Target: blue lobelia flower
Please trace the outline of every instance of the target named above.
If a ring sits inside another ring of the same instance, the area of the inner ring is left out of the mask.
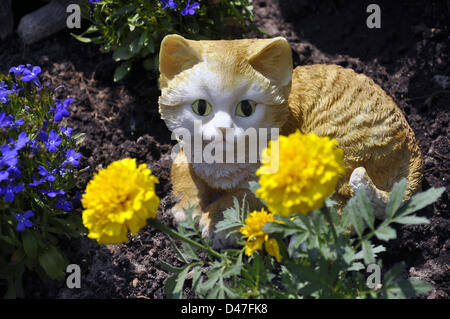
[[[6,126],[4,127],[9,127],[11,123],[12,123],[14,119],[11,119],[11,117],[6,115],[5,112],[1,112],[0,115],[0,128]]]
[[[58,195],[63,195],[66,193],[62,190],[46,190],[40,189],[39,192],[40,192],[47,195],[48,196],[52,198],[56,197]]]
[[[9,126],[11,128],[15,129],[18,127],[16,126],[21,126],[25,123],[24,119],[19,119],[15,121],[13,120]],[[11,115],[9,116],[13,119]]]
[[[21,80],[25,82],[33,81],[37,86],[41,86],[41,84],[38,77],[38,74],[41,73],[41,69],[39,66],[35,66],[31,69],[33,70],[28,69],[24,69],[22,73],[22,77]]]
[[[66,156],[65,154],[66,159],[64,160],[63,164],[67,164],[68,163],[74,166],[78,166],[79,165],[79,161],[78,160],[81,156],[81,154],[80,153],[76,153],[75,150],[71,149],[70,149],[66,151]]]
[[[26,122],[22,119],[20,119],[16,121],[12,115],[7,115],[3,112],[1,112],[0,115],[0,128],[5,126],[11,128],[16,129],[18,125],[19,126],[23,125]]]
[[[67,212],[71,211],[73,207],[73,204],[69,201],[63,200],[65,199],[60,199],[55,205],[56,208],[61,209]]]
[[[47,180],[51,182],[54,182],[56,180],[55,176],[51,175],[44,166],[40,165],[36,168],[38,169],[38,173],[43,177],[41,181],[42,182],[43,182]]]
[[[2,104],[6,104],[9,100],[9,94],[7,90],[1,90],[0,88],[0,101]]]
[[[163,5],[162,9],[166,9],[167,7],[168,6],[173,9],[177,7],[177,3],[175,1],[171,0],[159,0],[164,6]]]
[[[24,65],[20,65],[16,67],[11,67],[9,71],[9,73],[14,73],[15,76],[22,74],[22,72],[26,69]]]
[[[0,102],[4,103],[3,104],[9,101],[9,91],[7,90],[7,86],[4,81],[1,81],[0,84]]]
[[[69,139],[70,139],[72,131],[73,131],[73,128],[69,127],[65,128],[67,127],[61,126],[60,129],[63,134]]]
[[[40,147],[39,143],[35,140],[31,140],[29,143],[29,146],[32,151],[34,154],[38,152],[40,148]]]
[[[12,148],[7,144],[4,145],[0,146],[0,149],[2,153],[2,155],[0,158],[0,167],[6,166],[11,167],[15,167],[19,160],[18,156],[18,152],[16,149]]]
[[[11,183],[14,179],[18,179],[22,177],[22,174],[19,168],[21,166],[17,164],[13,166],[10,166],[7,170],[7,171],[9,174],[10,179]]]
[[[40,140],[44,142],[47,149],[50,153],[57,151],[58,147],[61,143],[61,138],[58,133],[54,130],[52,129],[49,134],[47,138],[47,135],[45,131],[38,132],[38,136]]]
[[[82,197],[81,193],[77,190],[75,193],[74,197],[72,198],[76,201],[74,202],[81,202]]]
[[[88,0],[88,3],[92,4],[98,2],[102,0]]]
[[[4,200],[7,202],[13,202],[15,197],[15,194],[23,190],[24,189],[24,185],[21,184],[17,185],[7,184],[9,185],[4,186],[0,186],[0,195],[4,195]]]
[[[28,184],[30,186],[35,187],[42,183],[43,182],[42,178],[41,180],[36,180],[35,176],[34,175],[32,176],[33,182]]]
[[[70,98],[69,99],[65,99],[62,103],[58,100],[55,102],[56,108],[50,108],[49,113],[54,113],[54,118],[53,118],[55,122],[59,122],[61,121],[63,117],[67,117],[70,116],[70,112],[67,108],[74,100]]]
[[[18,137],[17,141],[15,142],[13,147],[18,151],[23,148],[28,144],[30,140],[26,132],[21,132]]]
[[[0,171],[0,182],[5,181],[3,180],[8,180],[9,176],[9,172],[7,171]]]
[[[24,231],[26,227],[27,228],[31,228],[33,224],[32,223],[29,219],[30,218],[34,216],[34,215],[33,211],[29,210],[22,214],[18,213],[15,214],[15,217],[18,222],[17,227],[16,229],[19,231]]]
[[[43,120],[43,123],[42,130],[47,130],[49,122],[47,120]]]
[[[186,8],[181,11],[182,15],[184,16],[189,15],[187,14],[193,15],[195,14],[195,10],[199,7],[199,3],[198,2],[194,2],[191,6],[190,4],[190,0],[188,0],[187,4],[185,1]]]

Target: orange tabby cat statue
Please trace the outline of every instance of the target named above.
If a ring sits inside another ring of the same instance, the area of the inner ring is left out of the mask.
[[[407,198],[421,188],[423,160],[413,132],[396,103],[371,79],[350,69],[334,65],[316,65],[300,66],[293,70],[292,53],[289,44],[285,38],[202,41],[188,40],[178,35],[167,35],[162,42],[159,56],[160,86],[159,111],[171,132],[183,127],[195,136],[195,122],[201,124],[202,145],[227,129],[233,129],[232,141],[249,128],[279,128],[281,134],[286,135],[298,129],[303,133],[310,133],[335,138],[344,152],[346,171],[341,177],[333,198],[341,208],[357,189],[364,187],[374,205],[377,217],[382,219],[388,196],[393,184],[403,178],[407,179]],[[173,210],[174,219],[178,221],[185,219],[184,208],[193,207],[193,215],[199,216],[204,236],[212,236],[214,247],[226,246],[225,234],[213,236],[215,223],[223,218],[223,211],[233,206],[233,197],[241,200],[245,194],[251,210],[261,208],[262,204],[249,190],[248,181],[257,180],[255,173],[259,163],[197,162],[181,147],[172,166],[171,174],[174,195],[179,199]],[[227,134],[223,141],[230,144]]]

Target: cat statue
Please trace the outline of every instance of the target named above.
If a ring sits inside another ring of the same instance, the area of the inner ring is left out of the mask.
[[[383,218],[385,208],[392,185],[403,178],[407,179],[406,199],[421,188],[423,162],[420,148],[416,142],[414,134],[402,112],[393,100],[371,79],[350,69],[335,65],[310,65],[293,68],[291,47],[285,38],[228,40],[189,40],[173,33],[165,37],[161,44],[159,56],[160,84],[159,111],[168,128],[173,132],[180,128],[186,129],[194,135],[194,121],[202,123],[200,135],[208,142],[227,129],[234,129],[232,139],[237,138],[248,128],[279,128],[280,134],[287,135],[298,129],[303,133],[311,133],[336,139],[344,152],[345,173],[341,177],[333,197],[341,209],[357,189],[363,188],[369,196],[375,208],[377,218]],[[181,147],[172,165],[171,176],[174,195],[179,199],[173,210],[174,220],[179,221],[186,219],[184,209],[191,207],[193,216],[200,216],[199,223],[202,228],[202,235],[213,237],[213,246],[218,248],[228,245],[225,234],[214,234],[215,224],[223,218],[223,211],[232,206],[234,196],[240,201],[245,196],[251,210],[263,208],[262,203],[250,192],[248,182],[256,179],[255,172],[260,163],[197,163],[192,160],[193,155],[186,155]],[[225,144],[230,142],[227,135],[224,139]]]

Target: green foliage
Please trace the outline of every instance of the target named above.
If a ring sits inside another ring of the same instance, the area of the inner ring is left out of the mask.
[[[114,74],[114,81],[119,81],[130,71],[133,63],[141,61],[144,68],[156,77],[158,73],[158,54],[161,41],[167,34],[179,34],[193,40],[210,39],[229,39],[240,35],[251,28],[257,29],[253,24],[252,0],[198,0],[200,5],[193,15],[182,15],[182,11],[186,6],[184,1],[175,1],[178,5],[174,10],[169,7],[164,9],[160,0],[103,0],[91,6],[86,5],[84,9],[84,15],[91,18],[92,24],[82,35],[72,35],[81,42],[101,44],[103,52],[112,52],[114,60],[120,63]]]
[[[67,260],[58,248],[61,237],[71,238],[80,236],[82,229],[80,215],[70,211],[79,200],[75,198],[75,183],[78,171],[75,164],[67,163],[67,150],[75,151],[82,140],[83,134],[67,135],[62,132],[60,124],[66,129],[64,118],[61,123],[54,119],[55,99],[52,88],[48,86],[42,87],[36,76],[35,83],[23,81],[11,74],[7,76],[0,75],[0,87],[4,86],[3,93],[4,98],[0,103],[0,143],[1,147],[0,172],[2,176],[0,183],[0,289],[6,292],[6,298],[24,297],[22,286],[22,276],[26,268],[36,272],[44,279],[64,279]],[[61,142],[55,144],[57,148],[51,153],[48,149],[49,145],[42,140],[42,133],[50,138],[52,130]],[[29,218],[26,227],[20,227],[20,221],[17,216],[23,215],[30,210],[34,215]],[[11,199],[6,196],[8,187],[21,186]],[[14,157],[13,161],[8,162],[5,158],[8,151],[12,153],[9,160]],[[20,137],[25,138],[25,142],[19,147]],[[46,176],[40,168],[45,167]]]
[[[377,225],[371,203],[364,191],[359,191],[347,204],[340,217],[331,200],[326,201],[326,206],[305,216],[300,214],[287,218],[275,215],[278,222],[268,223],[262,229],[272,238],[276,238],[283,258],[281,264],[261,250],[248,257],[244,253],[245,243],[242,237],[238,238],[236,244],[240,249],[224,249],[219,252],[212,249],[209,239],[203,239],[197,225],[198,217],[193,218],[190,210],[186,211],[188,219],[178,226],[178,232],[171,232],[182,241],[181,250],[174,244],[185,266],[176,268],[166,264],[161,264],[165,269],[173,274],[166,282],[166,294],[172,298],[183,298],[183,287],[190,285],[196,295],[201,298],[408,298],[428,291],[432,287],[428,283],[416,280],[400,278],[405,269],[404,264],[397,264],[383,274],[378,285],[371,288],[365,270],[372,266],[381,268],[382,264],[379,255],[387,249],[382,245],[375,246],[371,241],[374,236],[383,241],[396,238],[396,230],[390,226],[395,223],[408,224],[418,224],[429,223],[426,218],[413,215],[413,213],[437,200],[445,188],[433,189],[417,194],[402,204],[402,200],[406,189],[406,183],[404,179],[393,187],[386,210],[386,218]],[[216,233],[229,231],[235,234],[245,223],[245,219],[249,212],[244,200],[241,206],[236,199],[233,207],[225,211],[223,220],[216,225]],[[199,249],[205,251],[207,256],[198,254]],[[188,237],[191,243],[183,239]]]

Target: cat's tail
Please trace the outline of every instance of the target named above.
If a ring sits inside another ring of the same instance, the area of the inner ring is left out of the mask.
[[[374,208],[374,215],[379,219],[385,219],[385,211],[389,198],[389,192],[381,190],[374,184],[364,167],[359,167],[354,169],[350,177],[349,184],[354,195],[357,189],[364,189],[371,201]],[[407,200],[415,193],[421,189],[423,162],[418,146],[416,151],[414,149],[418,156],[412,156],[409,162],[405,163],[404,167],[399,172],[397,176],[393,180],[397,182],[405,177],[407,180],[407,185],[405,194],[403,201]]]

